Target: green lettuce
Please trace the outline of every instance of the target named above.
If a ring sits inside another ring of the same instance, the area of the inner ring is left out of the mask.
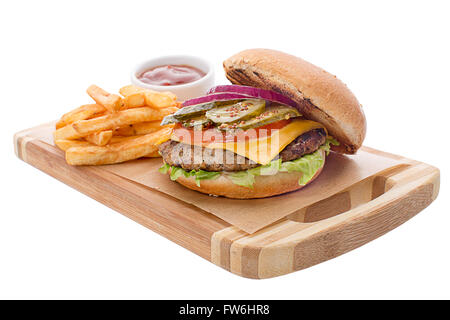
[[[192,170],[191,172],[190,170],[190,175],[195,177],[196,184],[200,187],[200,181],[203,180],[215,179],[219,177],[221,173],[219,172],[212,172],[201,170],[197,170],[199,171]]]
[[[224,172],[223,174],[235,184],[249,188],[253,188],[256,176],[274,175],[279,172],[301,172],[302,174],[298,182],[300,186],[308,183],[316,173],[324,165],[325,157],[321,151],[325,151],[327,156],[330,151],[331,145],[339,145],[338,141],[329,136],[326,141],[319,149],[312,153],[305,155],[300,158],[290,161],[283,162],[279,159],[271,161],[269,164],[243,171],[231,172]],[[223,172],[212,172],[201,170],[195,170],[187,171],[181,168],[165,164],[159,168],[159,173],[170,173],[170,179],[174,181],[181,176],[188,178],[195,177],[196,185],[200,186],[201,180],[213,179],[217,179]]]
[[[255,175],[250,172],[249,170],[244,170],[246,171],[239,171],[231,173],[225,173],[228,178],[234,183],[241,186],[249,188],[253,188],[253,185],[255,181]]]
[[[179,177],[183,176],[187,178],[189,177],[189,173],[187,172],[183,169],[179,167],[175,167],[173,166],[170,171],[170,179],[173,181],[177,180]]]
[[[311,154],[307,154],[300,158],[292,161],[288,161],[281,164],[280,172],[301,172],[302,174],[298,182],[302,186],[309,182],[316,173],[324,164],[325,158],[321,152],[318,150]]]
[[[165,163],[160,167],[158,171],[164,174],[169,173],[170,179],[173,181],[177,180],[180,176],[184,176],[185,178],[194,177],[196,182],[197,186],[200,186],[200,181],[207,179],[214,179],[220,176],[221,172],[212,172],[201,170],[195,170],[187,171],[179,167],[174,166],[170,166],[170,165]]]
[[[169,170],[171,167],[169,164],[165,163],[157,170],[161,173],[165,174],[169,172]]]

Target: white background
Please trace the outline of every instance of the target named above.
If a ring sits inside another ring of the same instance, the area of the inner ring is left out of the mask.
[[[0,256],[0,298],[87,298],[216,299],[415,298],[450,298],[450,226],[448,172],[450,168],[448,154],[450,48],[449,43],[449,8],[446,1],[353,1],[241,1],[49,1],[3,1],[0,8],[1,55],[0,64],[1,119],[0,124],[1,157]],[[368,132],[365,145],[429,163],[440,168],[442,185],[439,198],[413,219],[377,240],[337,258],[305,270],[269,280],[250,280],[235,276],[74,190],[15,158],[12,139],[15,132],[58,118],[63,113],[89,101],[85,91],[92,82],[113,92],[128,83],[131,67],[143,59],[168,54],[187,53],[206,57],[215,63],[218,83],[225,83],[221,65],[222,60],[239,51],[254,47],[273,48],[300,56],[335,74],[349,86],[363,105],[368,121]]]

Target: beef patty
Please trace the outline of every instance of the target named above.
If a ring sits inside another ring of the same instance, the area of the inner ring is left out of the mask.
[[[326,133],[324,129],[314,129],[299,136],[293,141],[289,144],[280,152],[279,157],[281,157],[282,161],[289,161],[297,159],[306,154],[312,153],[318,149],[321,145],[325,143],[326,139]]]
[[[242,171],[259,166],[261,165],[245,157],[239,155],[227,150],[217,149],[211,149],[199,146],[194,146],[170,140],[158,145],[161,154],[165,163],[182,168],[188,171],[193,170],[218,171]],[[302,156],[316,151],[326,140],[326,132],[322,129],[315,129],[301,135],[284,148],[277,157],[282,159],[282,161],[288,161],[300,158]]]

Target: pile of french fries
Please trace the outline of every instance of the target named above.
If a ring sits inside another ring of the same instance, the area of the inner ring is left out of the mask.
[[[71,165],[98,165],[119,163],[143,157],[159,157],[157,145],[169,139],[173,129],[173,125],[160,126],[160,122],[164,117],[177,111],[181,104],[177,100],[175,94],[168,92],[157,92],[130,85],[123,87],[119,90],[121,96],[109,93],[94,84],[87,89],[88,94],[96,103],[83,105],[63,115],[56,125],[56,130],[54,134],[54,142],[60,149],[64,151],[67,163]]]

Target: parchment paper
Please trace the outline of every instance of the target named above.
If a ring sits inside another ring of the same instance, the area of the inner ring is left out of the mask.
[[[172,196],[180,200],[198,207],[249,233],[253,233],[271,224],[288,215],[337,193],[357,182],[384,170],[402,164],[398,160],[373,154],[360,149],[357,155],[348,156],[332,153],[327,157],[326,164],[320,176],[313,182],[302,189],[286,194],[262,199],[240,200],[209,196],[186,188],[170,180],[167,174],[158,173],[158,169],[162,164],[161,158],[151,159],[143,159],[115,165],[102,166],[104,169],[123,177]]]

